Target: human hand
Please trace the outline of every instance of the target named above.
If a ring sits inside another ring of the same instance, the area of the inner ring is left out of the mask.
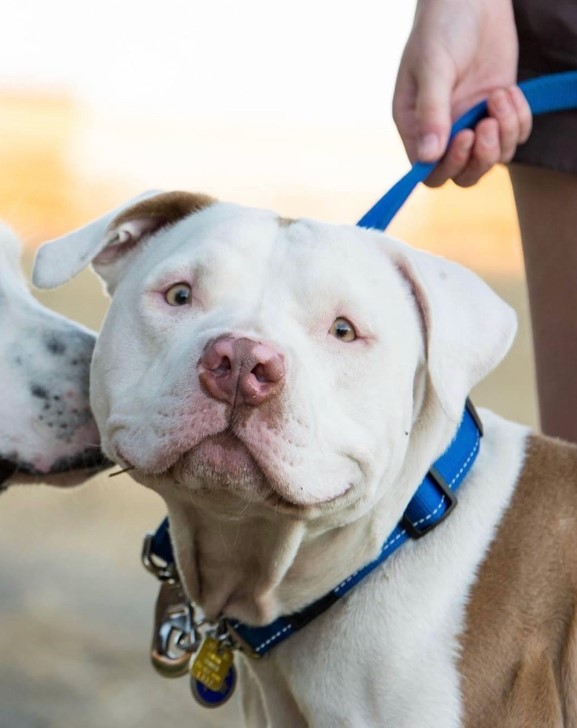
[[[430,162],[443,158],[425,183],[437,187],[451,177],[460,186],[471,186],[497,162],[510,162],[519,144],[527,140],[531,130],[532,118],[528,103],[519,88],[515,85],[518,45],[511,0],[418,0],[414,23],[401,60],[393,101],[393,115],[410,160]],[[470,107],[487,97],[489,116],[478,123],[474,130],[463,130],[456,135],[447,149],[451,123]]]

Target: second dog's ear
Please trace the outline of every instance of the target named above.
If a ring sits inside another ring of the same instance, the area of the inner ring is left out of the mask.
[[[183,192],[166,192],[150,191],[131,200],[89,224],[64,236],[48,242],[41,246],[37,253],[32,276],[33,284],[39,288],[54,288],[70,279],[91,263],[105,282],[109,293],[113,292],[126,265],[132,258],[141,242],[160,230],[214,203],[214,199],[206,195]]]

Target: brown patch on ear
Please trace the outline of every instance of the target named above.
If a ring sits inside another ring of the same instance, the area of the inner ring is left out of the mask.
[[[108,235],[106,239],[106,246],[93,260],[93,264],[96,270],[114,263],[139,246],[143,238],[154,234],[160,230],[168,227],[216,202],[212,197],[202,194],[177,191],[158,194],[138,202],[122,211],[108,226]]]
[[[148,232],[155,232],[164,227],[174,224],[180,220],[205,208],[215,203],[216,199],[204,194],[178,191],[165,192],[140,202],[125,210],[109,226],[111,230],[123,223],[136,219],[145,219],[150,222],[147,227]]]

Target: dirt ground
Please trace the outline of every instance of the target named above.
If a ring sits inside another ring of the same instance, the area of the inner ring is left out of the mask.
[[[210,727],[224,724],[227,709],[213,712],[194,706],[185,677],[171,682],[158,677],[148,664],[148,649],[156,587],[155,580],[139,566],[139,553],[143,534],[157,525],[165,513],[160,499],[123,475],[113,479],[103,476],[80,488],[64,492],[43,486],[14,488],[0,497],[0,728],[156,728],[160,725]],[[515,345],[506,362],[474,393],[474,401],[506,416],[534,425],[536,421],[533,369],[524,284],[519,279],[495,279],[488,282],[517,309],[521,328]],[[89,272],[59,291],[41,297],[50,306],[97,328],[106,306],[98,284]]]

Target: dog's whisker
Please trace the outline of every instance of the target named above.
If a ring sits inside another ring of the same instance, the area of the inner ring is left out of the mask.
[[[135,469],[135,466],[130,466],[125,468],[118,471],[113,472],[108,475],[109,478],[117,476]]]

